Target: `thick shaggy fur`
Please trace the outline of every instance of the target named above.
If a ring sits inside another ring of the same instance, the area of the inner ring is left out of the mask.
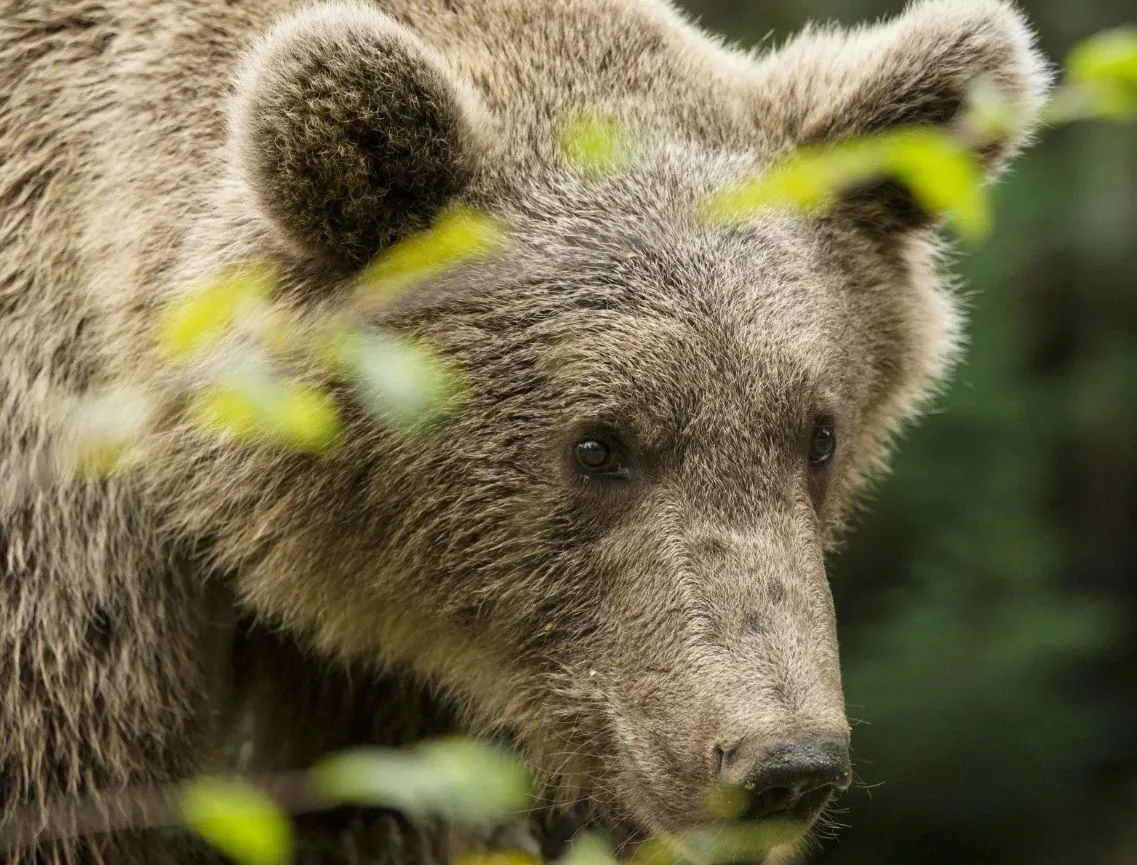
[[[386,0],[295,5],[288,0],[7,0],[0,16],[0,822],[46,810],[59,797],[174,780],[234,765],[235,736],[247,737],[242,766],[284,768],[357,740],[399,741],[453,726],[432,699],[378,700],[399,670],[453,700],[462,730],[507,737],[534,763],[553,798],[640,829],[677,828],[696,818],[719,748],[745,763],[784,739],[815,733],[846,738],[834,618],[822,557],[857,489],[882,465],[889,440],[948,369],[959,339],[959,313],[938,272],[933,227],[891,186],[862,191],[824,220],[775,214],[738,229],[709,228],[695,217],[703,196],[797,146],[908,123],[954,124],[973,80],[989,75],[1023,112],[1024,132],[983,148],[992,175],[1019,148],[1043,98],[1048,76],[1018,13],[1003,0],[922,0],[891,22],[856,30],[812,29],[765,56],[746,55],[705,36],[660,0]],[[305,319],[336,298],[368,257],[458,202],[487,210],[509,226],[513,240],[501,257],[431,280],[374,321],[426,339],[465,370],[470,392],[440,428],[409,440],[390,431],[335,381],[350,426],[343,448],[320,458],[215,438],[193,429],[178,408],[196,369],[172,371],[152,356],[154,312],[174,291],[230,263],[251,259],[275,263],[284,277],[278,301]],[[36,479],[55,446],[52,399],[120,379],[145,388],[161,406],[139,471],[105,480]],[[181,862],[208,855],[174,834],[118,832],[23,849],[16,862]],[[605,111],[633,133],[625,170],[600,179],[580,175],[555,148],[557,125],[580,109]],[[600,424],[623,435],[631,477],[613,484],[578,477],[565,455]],[[390,819],[368,843],[375,857],[426,862],[448,857],[446,839]],[[839,451],[822,473],[806,469],[805,442],[817,414],[835,417]],[[314,841],[329,862],[350,854]]]

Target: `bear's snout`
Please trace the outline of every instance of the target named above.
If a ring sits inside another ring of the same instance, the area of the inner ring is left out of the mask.
[[[747,820],[781,820],[795,822],[812,822],[833,796],[847,789],[851,781],[851,766],[847,738],[838,735],[818,734],[780,742],[771,746],[753,745],[746,741],[732,748],[715,747],[716,776],[718,781],[743,788],[749,796],[741,818]]]

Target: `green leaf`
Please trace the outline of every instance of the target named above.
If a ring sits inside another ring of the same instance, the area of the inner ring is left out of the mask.
[[[409,752],[383,749],[362,749],[341,753],[324,761],[312,770],[312,783],[319,794],[330,801],[392,807],[414,814],[480,819],[500,816],[521,811],[530,801],[530,784],[526,774],[514,759],[493,747],[462,739],[449,739],[426,744]]]
[[[714,193],[702,207],[702,216],[713,224],[737,224],[767,210],[782,209],[810,214],[820,213],[832,207],[846,189],[881,176],[892,176],[907,186],[920,205],[930,213],[949,218],[964,238],[979,239],[989,230],[989,213],[980,164],[971,152],[947,133],[921,128],[906,128],[886,135],[858,138],[828,146],[803,148],[759,176]]]
[[[227,271],[222,276],[168,302],[158,317],[156,333],[159,350],[171,360],[182,361],[218,343],[234,326],[241,316],[253,310],[263,309],[276,283],[276,272],[266,265],[244,264]]]
[[[512,851],[495,851],[461,855],[455,860],[454,865],[541,865],[541,859],[527,852]]]
[[[364,271],[358,281],[361,296],[365,301],[387,303],[416,283],[478,258],[483,258],[500,250],[504,244],[504,232],[501,225],[491,217],[473,210],[456,208],[445,212],[431,229],[411,236],[382,252]]]
[[[399,426],[409,427],[432,415],[462,392],[462,379],[456,368],[446,362],[427,346],[391,332],[365,333],[339,332],[329,343],[329,352],[335,354],[337,365],[351,374],[361,389],[365,400],[373,410]]]
[[[1101,32],[1077,44],[1068,55],[1067,65],[1069,81],[1084,92],[1092,106],[1100,116],[1115,119],[1137,119],[1137,27],[1128,26]]]
[[[625,161],[627,150],[627,140],[623,129],[616,120],[596,112],[581,112],[567,118],[560,126],[558,133],[558,149],[569,165],[587,176],[599,177],[612,171]]]
[[[800,844],[806,835],[802,823],[783,821],[759,823],[736,823],[705,826],[679,833],[655,836],[639,848],[630,860],[631,865],[685,865],[690,862],[705,865],[764,861],[775,848]]]
[[[568,851],[557,860],[559,865],[616,865],[617,861],[608,843],[601,837],[593,833],[587,833],[574,839]]]
[[[245,379],[233,379],[218,383],[196,394],[189,411],[198,425],[214,434],[252,441],[274,441],[304,452],[317,452],[325,449],[335,441],[341,430],[341,422],[334,400],[320,389],[295,383],[284,383],[261,377],[252,377]]]
[[[965,112],[962,125],[970,141],[989,141],[1006,139],[1018,133],[1024,125],[1025,119],[1023,107],[1015,104],[1006,91],[994,78],[988,75],[980,75],[968,87]]]
[[[881,162],[878,156],[857,142],[826,148],[805,148],[777,164],[764,174],[719,191],[710,197],[703,207],[703,216],[713,223],[734,224],[748,220],[765,210],[782,209],[807,213],[821,212],[833,206],[841,189],[881,171]]]
[[[879,144],[883,151],[886,170],[908,188],[917,202],[926,212],[947,217],[965,239],[974,241],[983,239],[990,231],[990,211],[981,167],[975,155],[950,135],[930,130],[908,130],[883,138]]]
[[[124,385],[90,392],[80,397],[67,407],[64,439],[71,442],[69,462],[74,473],[85,478],[105,477],[114,473],[122,467],[131,448],[143,434],[151,415],[152,407],[148,396],[141,390]]]
[[[201,779],[189,785],[181,794],[181,811],[185,824],[224,854],[242,865],[282,865],[292,860],[293,832],[289,819],[265,793],[237,781],[218,779]]]

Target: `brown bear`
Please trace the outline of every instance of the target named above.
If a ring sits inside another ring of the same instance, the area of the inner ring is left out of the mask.
[[[1005,0],[920,0],[893,21],[859,29],[812,29],[762,56],[723,46],[661,0],[386,0],[297,4],[287,0],[9,0],[0,17],[0,824],[8,862],[133,863],[204,861],[210,854],[175,832],[68,833],[59,802],[231,768],[282,769],[356,741],[398,742],[450,728],[511,743],[536,771],[544,801],[634,835],[691,826],[716,779],[752,790],[747,816],[810,823],[851,777],[834,616],[822,560],[857,492],[884,463],[891,438],[950,367],[960,340],[960,310],[942,274],[936,223],[893,181],[859,186],[821,216],[774,210],[728,227],[699,218],[700,201],[799,147],[916,124],[955,128],[972,84],[983,77],[1000,86],[1024,122],[975,148],[991,176],[1021,147],[1044,99],[1049,74],[1019,13]],[[369,326],[415,337],[462,370],[467,387],[457,407],[411,437],[368,410],[350,384],[298,357],[292,372],[331,388],[346,424],[339,447],[320,455],[203,431],[184,410],[205,361],[175,370],[155,355],[154,319],[181,287],[242,261],[271,262],[281,279],[273,302],[312,327],[374,256],[458,204],[494,216],[511,238],[500,253],[436,275],[372,314]],[[114,381],[142,389],[156,405],[138,466],[107,478],[38,474],[55,445],[52,401]],[[565,117],[596,110],[627,129],[631,156],[618,171],[591,177],[556,146]],[[438,861],[450,855],[444,835],[389,817],[370,851],[377,861]]]

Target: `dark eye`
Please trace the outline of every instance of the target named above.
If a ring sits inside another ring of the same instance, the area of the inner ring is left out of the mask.
[[[582,473],[603,475],[619,473],[620,461],[616,454],[616,449],[607,442],[600,439],[585,439],[576,443],[573,449],[573,458]]]
[[[823,417],[816,420],[811,431],[808,449],[808,460],[811,466],[819,466],[827,462],[832,457],[836,447],[836,436],[832,419]]]

